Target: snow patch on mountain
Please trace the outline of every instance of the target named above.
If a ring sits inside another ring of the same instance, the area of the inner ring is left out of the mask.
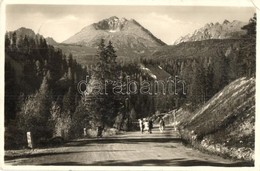
[[[154,74],[153,74],[151,70],[143,65],[144,64],[139,64],[140,68],[143,72],[143,73],[148,75],[155,80],[157,79],[157,76]]]

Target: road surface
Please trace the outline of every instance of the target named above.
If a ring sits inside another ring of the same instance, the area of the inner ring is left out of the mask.
[[[94,166],[228,166],[226,167],[235,166],[244,166],[248,165],[247,163],[220,158],[222,157],[207,154],[183,145],[178,137],[177,133],[170,128],[166,129],[164,133],[160,133],[156,127],[152,134],[146,133],[142,134],[139,132],[128,132],[124,134],[109,138],[93,139],[83,139],[72,141],[61,147],[45,149],[37,149],[31,152],[32,153],[21,154],[17,156],[5,156],[5,164],[8,165],[72,165],[85,166],[89,165]]]

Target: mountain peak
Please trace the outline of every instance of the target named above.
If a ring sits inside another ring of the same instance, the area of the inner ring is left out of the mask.
[[[108,18],[110,19],[120,19],[116,16],[112,16],[110,17]]]
[[[229,24],[230,22],[228,20],[224,20],[223,24]]]
[[[100,21],[92,24],[83,28],[82,30],[66,40],[62,43],[73,44],[78,44],[85,45],[91,47],[97,47],[97,45],[100,41],[101,37],[107,41],[109,40],[112,41],[115,48],[122,49],[133,49],[137,50],[140,49],[144,49],[148,47],[153,47],[165,45],[166,44],[154,36],[150,31],[146,29],[140,24],[136,21],[132,19],[129,20],[125,18],[118,18],[119,17],[115,16],[110,17]]]

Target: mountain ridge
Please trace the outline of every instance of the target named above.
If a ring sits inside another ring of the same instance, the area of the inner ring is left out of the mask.
[[[227,20],[224,20],[221,25],[219,22],[213,23],[208,23],[206,24],[202,27],[198,29],[197,29],[192,33],[190,33],[177,39],[173,44],[174,45],[185,42],[198,41],[212,39],[225,39],[242,38],[240,37],[246,34],[246,31],[241,29],[245,24],[246,26],[246,22],[238,21],[239,20],[234,20],[231,22]]]

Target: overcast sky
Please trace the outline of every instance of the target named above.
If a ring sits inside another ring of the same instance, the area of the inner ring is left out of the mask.
[[[153,33],[157,37],[168,44],[172,44],[175,40],[181,36],[188,34],[210,22],[219,22],[221,23],[226,19],[230,21],[237,20],[248,22],[255,12],[254,8],[238,7],[185,7],[163,6],[89,6],[83,5],[79,6],[59,5],[8,5],[6,8],[6,31],[12,31],[22,27],[31,28],[37,33],[41,34],[46,37],[53,37],[56,41],[61,42],[65,40],[79,31],[84,27],[93,23],[112,16],[123,17],[130,19],[132,18],[136,20],[143,26]]]

